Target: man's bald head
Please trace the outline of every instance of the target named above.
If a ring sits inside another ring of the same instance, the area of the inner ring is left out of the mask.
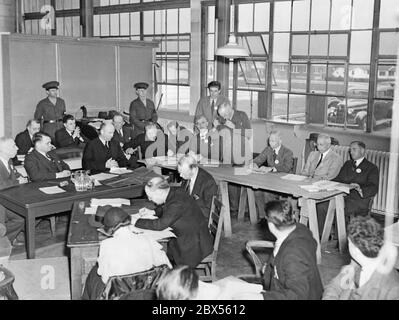
[[[319,134],[318,138],[317,139],[317,148],[319,152],[323,153],[327,151],[331,146],[331,138],[329,135],[323,134]]]
[[[18,149],[13,139],[9,137],[0,137],[0,156],[6,160],[8,161],[10,159],[14,158],[17,154]]]
[[[165,202],[170,190],[170,186],[168,182],[165,178],[161,177],[155,177],[150,180],[147,183],[145,187],[145,191],[149,200],[153,202],[158,205],[165,203]]]
[[[110,141],[113,137],[115,129],[115,128],[112,123],[104,123],[101,125],[100,132],[100,137],[106,141]]]
[[[233,110],[231,103],[229,101],[225,101],[225,102],[221,104],[218,108],[218,112],[221,117],[227,119],[225,118],[229,119]]]

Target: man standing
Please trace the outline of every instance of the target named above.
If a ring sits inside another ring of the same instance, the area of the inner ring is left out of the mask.
[[[154,102],[147,98],[147,90],[149,86],[148,83],[142,82],[134,84],[138,98],[132,101],[129,108],[130,116],[130,124],[133,125],[134,132],[134,136],[144,133],[146,125],[150,122],[157,123],[158,117],[155,107]]]
[[[51,137],[52,141],[55,141],[55,133],[57,130],[62,128],[62,118],[66,111],[65,101],[58,96],[59,81],[51,81],[46,83],[42,87],[47,91],[47,98],[40,101],[36,107],[36,110],[34,114],[34,119],[39,120],[41,123],[42,131],[46,133]]]
[[[112,168],[122,167],[126,167],[128,164],[127,160],[119,143],[112,141],[115,129],[113,125],[109,123],[103,123],[100,128],[100,133],[97,138],[88,142],[83,153],[82,166],[84,170],[90,170],[92,174],[108,171]]]
[[[64,127],[56,131],[55,136],[55,142],[57,148],[72,147],[81,147],[83,148],[85,144],[88,140],[81,132],[80,128],[76,124],[75,119],[73,115],[68,114],[63,117],[63,123]]]
[[[18,149],[14,141],[10,138],[4,137],[0,137],[0,190],[1,190],[21,184],[27,183],[27,178],[23,177],[17,172],[12,163],[11,159],[15,157]],[[23,230],[24,224],[24,219],[16,214],[6,209],[0,205],[0,224],[4,224],[6,226],[7,232],[6,234],[12,244],[18,244],[13,240],[16,240],[17,235]]]
[[[183,179],[181,187],[182,191],[183,190],[194,199],[200,208],[204,216],[208,219],[210,213],[212,201],[213,197],[217,195],[218,188],[214,179],[210,174],[203,169],[199,167],[196,160],[192,155],[186,155],[179,159],[178,164],[178,171],[182,179]]]
[[[33,150],[33,142],[32,142],[34,134],[40,131],[40,122],[36,120],[32,119],[28,121],[26,126],[26,130],[17,134],[16,139],[15,137],[15,142],[18,148],[18,150],[17,154],[20,155],[26,155],[32,148]]]
[[[35,134],[33,138],[34,150],[26,156],[24,166],[29,177],[32,182],[40,181],[63,178],[69,177],[71,174],[69,166],[64,161],[60,160],[56,154],[52,154],[49,152],[55,148],[52,144],[50,136],[45,133],[40,132]]]
[[[137,227],[152,230],[164,230],[170,226],[177,237],[171,239],[168,243],[167,254],[173,265],[187,265],[194,268],[206,257],[212,252],[213,246],[213,241],[207,226],[207,222],[195,200],[183,191],[175,188],[171,188],[166,180],[160,176],[152,179],[146,184],[145,191],[149,200],[155,203],[158,207],[154,213],[159,219],[140,219],[131,222]]]
[[[208,129],[211,129],[213,126],[216,127],[220,124],[220,118],[218,115],[218,108],[221,104],[230,101],[225,96],[221,95],[221,85],[219,81],[213,81],[208,84],[209,96],[203,97],[200,99],[197,105],[195,115],[195,119],[202,115],[205,116],[208,122]]]

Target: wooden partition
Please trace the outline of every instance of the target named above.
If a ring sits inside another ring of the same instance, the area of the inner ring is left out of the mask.
[[[122,111],[127,110],[131,101],[136,98],[132,83],[143,81],[153,84],[153,65],[155,54],[154,49],[159,45],[155,42],[131,41],[118,41],[90,38],[77,38],[42,36],[35,36],[16,34],[2,34],[0,56],[1,61],[0,76],[0,136],[7,135],[14,137],[19,132],[24,130],[26,122],[32,118],[38,101],[46,97],[46,91],[40,86],[47,81],[56,80],[60,82],[60,95],[66,102],[67,113],[75,114],[82,105],[86,106],[89,115],[96,116],[99,111],[106,111],[114,109]],[[150,98],[153,92],[150,88],[149,92]]]

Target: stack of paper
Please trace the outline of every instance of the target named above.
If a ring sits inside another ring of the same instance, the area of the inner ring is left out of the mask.
[[[176,236],[172,231],[172,228],[169,227],[161,231],[159,231],[144,229],[138,228],[132,225],[128,227],[130,228],[130,229],[133,233],[142,234],[150,237],[157,241],[160,240],[173,237],[177,237]]]
[[[66,192],[65,190],[57,186],[52,186],[54,187],[47,187],[39,188],[40,191],[46,194],[53,195],[51,194],[56,194]]]
[[[98,173],[100,174],[91,175],[90,177],[95,180],[100,181],[101,181],[117,177],[118,176],[114,174],[102,173]]]
[[[130,205],[130,200],[128,199],[119,198],[103,199],[97,199],[93,198],[92,200],[91,198],[91,207],[93,207],[104,206],[109,205],[113,207],[120,207],[123,205]]]
[[[118,167],[114,167],[110,169],[110,173],[113,174],[121,175],[122,174],[130,173],[133,171],[131,170],[130,170],[124,167],[118,168],[120,167],[116,168]]]
[[[293,174],[288,174],[282,177],[281,178],[281,179],[293,181],[302,181],[308,178],[305,176]]]
[[[342,191],[349,194],[350,190],[350,189],[349,185],[343,184],[337,182],[326,180],[321,180],[309,185],[301,185],[300,187],[305,190],[309,192],[310,192],[331,191],[336,190]]]

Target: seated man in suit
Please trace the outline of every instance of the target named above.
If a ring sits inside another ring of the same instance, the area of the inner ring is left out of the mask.
[[[196,200],[197,203],[205,217],[208,219],[211,207],[213,196],[216,196],[218,188],[214,179],[210,174],[203,169],[199,167],[196,160],[193,156],[189,155],[185,155],[179,159],[178,164],[178,171],[182,179],[183,179],[181,187],[184,191]]]
[[[317,147],[318,151],[312,151],[309,155],[304,168],[301,173],[301,174],[317,180],[331,180],[335,178],[338,174],[343,164],[341,156],[334,152],[331,148],[331,139],[328,135],[324,134],[320,134],[317,139]]]
[[[73,115],[67,114],[62,118],[63,124],[63,128],[59,129],[55,132],[55,142],[57,148],[72,147],[81,147],[83,148],[85,144],[89,140],[80,132],[80,127],[76,126],[76,121]]]
[[[83,153],[82,166],[84,170],[90,170],[91,174],[95,174],[108,171],[112,168],[123,167],[128,166],[128,162],[119,143],[112,141],[115,129],[112,123],[103,123],[100,128],[100,132],[99,137],[87,143]]]
[[[191,141],[193,134],[187,129],[183,126],[179,125],[178,121],[172,121],[167,124],[168,134],[168,156],[172,156],[176,154],[184,154],[188,152],[189,146],[189,141]]]
[[[15,157],[18,149],[15,143],[11,138],[1,137],[0,140],[0,190],[26,183],[27,183],[27,178],[22,177],[16,170],[13,165],[11,159]],[[24,219],[18,215],[8,210],[0,205],[0,224],[4,224],[7,230],[6,234],[10,241],[14,245],[24,244],[22,243],[17,243],[16,238],[19,233],[24,229]]]
[[[153,230],[164,230],[170,226],[177,237],[171,239],[168,243],[167,254],[173,265],[187,265],[194,268],[206,257],[213,252],[213,241],[207,226],[207,222],[200,208],[197,204],[195,200],[182,190],[178,188],[171,188],[167,180],[161,177],[155,177],[148,182],[145,188],[148,199],[158,205],[154,213],[159,219],[139,219],[135,221],[132,217],[132,222],[136,227]]]
[[[263,172],[282,172],[291,173],[293,169],[293,152],[282,144],[281,135],[279,131],[272,131],[269,136],[268,142],[269,144],[253,161],[253,165],[254,169],[259,170]],[[277,200],[279,196],[275,193],[262,191],[255,191],[255,198],[259,217],[264,217],[264,204],[272,200]]]
[[[35,134],[33,138],[34,150],[26,156],[24,166],[29,177],[32,182],[69,177],[71,174],[69,166],[55,154],[49,152],[55,148],[51,143],[51,137],[45,133],[40,132]]]
[[[220,137],[219,133],[216,128],[208,129],[208,123],[207,118],[203,115],[198,115],[195,121],[197,132],[190,141],[189,148],[189,152],[195,154],[199,154],[208,159],[221,160],[221,148]]]
[[[162,131],[157,128],[156,124],[150,123],[145,126],[145,133],[140,134],[133,140],[125,145],[125,147],[130,148],[137,149],[135,148],[140,147],[142,156],[143,159],[147,159],[158,156],[166,156],[168,147],[168,137]]]
[[[26,129],[25,131],[21,132],[16,136],[15,141],[16,144],[18,148],[18,150],[17,154],[20,155],[25,155],[32,150],[33,150],[33,144],[32,140],[34,134],[40,131],[40,122],[37,120],[32,119],[27,122]]]

